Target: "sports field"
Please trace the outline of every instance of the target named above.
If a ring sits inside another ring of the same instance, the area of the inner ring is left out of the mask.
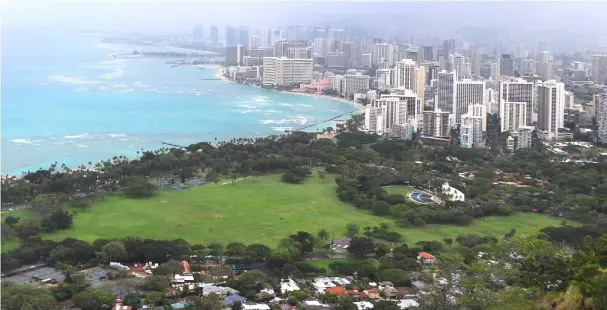
[[[333,177],[329,175],[323,183],[315,173],[299,186],[280,182],[280,175],[263,176],[254,181],[250,179],[237,181],[235,186],[221,183],[191,188],[181,191],[160,191],[155,198],[138,200],[121,197],[106,197],[104,201],[97,202],[87,211],[73,210],[78,212],[74,218],[74,228],[43,236],[43,238],[58,240],[68,237],[92,241],[98,238],[112,238],[132,235],[146,238],[167,239],[183,238],[193,244],[241,242],[246,244],[261,243],[275,248],[281,238],[301,230],[315,233],[321,229],[326,229],[336,238],[342,236],[346,224],[353,222],[363,227],[387,223],[404,236],[404,242],[411,244],[421,240],[441,240],[445,237],[455,237],[459,234],[477,234],[502,236],[513,228],[517,229],[517,234],[534,232],[543,227],[560,224],[561,219],[538,214],[522,213],[507,217],[486,217],[468,226],[440,225],[429,225],[423,228],[398,228],[393,220],[375,216],[347,205],[339,201],[335,192],[336,187]],[[11,237],[2,249],[6,250],[18,245]]]

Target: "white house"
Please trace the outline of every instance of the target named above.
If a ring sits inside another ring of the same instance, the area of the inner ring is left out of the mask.
[[[446,182],[442,185],[441,190],[442,188],[442,193],[448,197],[447,199],[451,201],[465,201],[465,195],[460,191],[450,186],[448,182]]]
[[[283,294],[287,292],[297,291],[300,290],[299,286],[290,278],[286,279],[282,279],[280,284],[281,288],[281,291]]]
[[[402,309],[405,309],[413,307],[419,307],[419,303],[412,299],[404,299],[399,301],[397,305]]]
[[[373,308],[373,304],[367,301],[362,301],[358,302],[354,302],[354,304],[357,306],[358,310],[364,310],[371,309]]]
[[[270,307],[266,304],[251,304],[243,303],[242,306],[242,310],[270,310]]]

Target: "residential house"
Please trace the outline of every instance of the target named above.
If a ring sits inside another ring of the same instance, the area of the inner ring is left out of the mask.
[[[436,258],[431,254],[426,252],[419,252],[417,258],[417,259],[425,264],[433,264],[436,262]]]
[[[123,305],[121,299],[116,299],[116,300],[112,307],[112,310],[132,310],[132,306]]]
[[[384,286],[381,291],[383,296],[386,298],[396,298],[398,291],[395,287],[391,286]]]
[[[298,285],[290,278],[286,279],[282,279],[280,285],[282,294],[286,293],[287,292],[299,291],[300,289]]]
[[[383,281],[378,283],[380,290],[381,290],[386,287],[393,287],[393,283],[389,281]]]
[[[219,296],[236,295],[240,292],[239,291],[229,287],[223,287],[212,285],[204,285],[202,286],[203,292],[203,296],[205,296],[213,293],[219,295]]]
[[[398,293],[397,291],[396,297],[400,299],[405,298],[405,299],[409,299],[413,298],[417,296],[412,288],[406,287],[397,287]]]
[[[238,295],[231,295],[225,297],[222,302],[223,305],[228,307],[237,302],[244,303],[246,300],[246,298]]]
[[[330,243],[331,247],[331,251],[332,250],[336,252],[346,252],[348,247],[349,247],[351,240],[351,238],[337,238],[339,239],[335,239]]]
[[[373,304],[367,301],[361,301],[357,302],[354,302],[354,303],[358,309],[359,310],[366,310],[371,309],[373,308]]]
[[[353,296],[353,297],[363,299],[368,297],[366,293],[356,290],[345,290],[345,294]]]
[[[401,299],[403,300],[399,300],[397,304],[401,309],[405,309],[415,307],[419,307],[419,303],[416,301],[412,299]]]
[[[308,310],[320,310],[331,309],[331,306],[326,304],[323,304],[317,300],[307,300],[302,302],[301,302],[300,306],[305,309]]]
[[[372,288],[364,291],[370,299],[378,299],[382,296],[380,296],[381,292],[378,288]]]
[[[346,293],[344,287],[340,286],[336,286],[334,287],[326,288],[324,292],[326,293],[340,296],[340,297],[345,295]]]
[[[267,304],[249,303],[243,303],[242,306],[242,310],[270,310],[270,308]]]

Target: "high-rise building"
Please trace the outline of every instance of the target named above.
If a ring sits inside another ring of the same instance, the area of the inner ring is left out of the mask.
[[[527,102],[510,102],[506,101],[501,103],[500,110],[501,130],[502,132],[511,131],[517,131],[521,126],[525,126],[526,122],[527,106]]]
[[[594,55],[592,59],[592,63],[591,76],[593,83],[603,85],[607,85],[607,55]]]
[[[534,61],[531,59],[523,59],[521,62],[520,70],[520,74],[523,75],[531,75],[535,74],[536,70]]]
[[[402,102],[398,97],[392,96],[388,97],[383,94],[379,99],[373,100],[368,105],[373,108],[380,108],[385,109],[384,118],[384,131],[390,131],[395,124],[406,124],[408,116],[407,111],[407,106],[406,102]]]
[[[468,109],[469,105],[484,105],[484,101],[485,83],[481,81],[464,80],[456,83],[455,98],[455,121],[457,124],[461,124],[461,119],[462,115],[468,113]]]
[[[263,45],[261,43],[261,38],[259,34],[253,34],[249,36],[249,41],[248,45],[249,49],[253,48],[257,48]]]
[[[514,76],[514,60],[510,54],[502,54],[500,60],[500,71],[501,75],[506,76]]]
[[[328,42],[326,39],[322,38],[318,38],[314,39],[314,55],[317,56],[323,57],[327,55],[328,49]]]
[[[458,54],[454,54],[450,56],[451,60],[450,61],[453,66],[453,71],[454,69],[457,75],[458,79],[458,80],[462,80],[466,75],[465,72],[465,64],[466,60],[465,56]]]
[[[365,127],[369,132],[373,132],[381,135],[385,132],[386,126],[385,117],[387,113],[387,105],[384,105],[375,107],[370,105],[365,108]]]
[[[234,27],[230,26],[226,26],[226,30],[225,37],[226,35],[225,44],[227,46],[234,46],[238,44],[238,42],[236,30]]]
[[[263,60],[263,85],[272,86],[284,86],[297,85],[305,83],[309,83],[312,81],[313,71],[313,59],[289,59],[285,57],[277,58],[279,57],[265,57]]]
[[[540,77],[545,81],[552,79],[552,58],[549,51],[542,51],[539,53],[538,62],[538,70],[537,70]]]
[[[410,48],[406,50],[405,58],[408,59],[413,60],[416,64],[417,65],[421,65],[422,61],[423,62],[422,58],[423,56],[419,50],[420,49],[414,48]]]
[[[485,132],[486,130],[486,126],[487,122],[486,119],[487,113],[487,109],[486,105],[474,105],[472,104],[468,106],[467,113],[465,114],[472,116],[481,118],[482,126],[482,131]]]
[[[550,80],[537,85],[538,99],[537,107],[538,111],[538,118],[537,127],[541,132],[544,139],[551,140],[556,140],[558,133],[558,129],[564,127],[564,84],[552,80]]]
[[[513,132],[512,135],[513,136],[517,137],[517,141],[515,146],[514,148],[515,150],[519,149],[530,148],[532,144],[533,131],[535,130],[535,127],[531,126],[521,126],[516,130],[518,131]]]
[[[245,27],[240,27],[239,30],[239,44],[240,44],[248,48],[250,48],[249,43],[250,45],[250,29]]]
[[[460,143],[462,147],[467,148],[471,148],[475,146],[482,145],[483,141],[483,131],[482,126],[483,124],[481,116],[474,116],[470,114],[465,114],[461,116],[460,137]]]
[[[422,102],[417,95],[413,91],[409,90],[396,89],[389,94],[381,94],[382,98],[396,98],[402,103],[407,105],[407,119],[414,119],[420,117],[423,109]]]
[[[334,68],[346,68],[348,65],[348,57],[345,53],[339,52],[328,52],[326,58],[326,63],[327,67]]]
[[[393,74],[391,69],[378,69],[376,71],[377,89],[380,90],[388,90],[394,87],[394,79],[391,78]]]
[[[440,72],[440,70],[439,65],[438,65],[434,63],[432,64],[427,64],[424,65],[426,69],[426,77],[425,84],[427,85],[431,85],[432,81],[432,80],[436,80],[438,77],[438,72]]]
[[[193,31],[193,40],[196,41],[202,41],[204,37],[204,30],[202,25],[195,25]]]
[[[247,50],[245,46],[238,44],[239,45],[231,46],[226,46],[226,65],[229,66],[243,65],[244,64],[243,60],[245,55],[246,57],[247,55]]]
[[[279,40],[275,42],[274,47],[274,53],[275,57],[288,57],[288,49],[291,48],[295,48],[297,47],[302,48],[304,47],[302,42],[294,41]]]
[[[287,57],[290,58],[310,59],[314,58],[312,56],[312,48],[310,47],[288,47],[287,50]]]
[[[607,94],[603,93],[595,95],[595,99],[598,130],[598,139],[602,144],[607,144]]]
[[[413,90],[415,82],[415,61],[408,59],[404,59],[396,63],[395,72],[396,82],[395,86],[399,89],[406,89]]]
[[[376,65],[385,60],[391,66],[393,66],[395,62],[394,55],[394,45],[385,43],[375,44],[371,45],[371,64]]]
[[[434,111],[425,111],[422,113],[423,119],[421,134],[424,136],[439,137],[445,137],[450,136],[450,113],[445,111],[441,111],[439,108]]]
[[[491,80],[495,82],[498,82],[500,79],[501,74],[500,69],[500,62],[495,61],[497,62],[491,62]]]
[[[505,102],[526,102],[526,109],[525,107],[526,114],[525,121],[522,125],[530,125],[533,121],[533,113],[535,104],[535,98],[534,83],[521,79],[517,79],[512,81],[504,81],[499,83],[499,93],[498,98],[500,110],[500,117],[503,121],[502,111],[502,107]]]
[[[352,39],[351,42],[351,47],[350,64],[355,67],[361,65],[362,57],[362,41],[358,39]]]
[[[437,90],[437,99],[435,103],[435,109],[440,109],[442,112],[455,113],[456,106],[455,98],[456,100],[456,88],[457,76],[454,71],[444,71],[444,70],[438,73]]]
[[[219,34],[218,27],[214,25],[213,25],[211,26],[210,27],[210,43],[214,45],[218,44],[219,40]]]
[[[473,52],[472,50],[471,61],[471,74],[476,77],[480,77],[481,75],[481,64],[480,66],[481,60],[481,53],[475,50]]]
[[[414,85],[413,90],[419,99],[421,100],[422,104],[424,103],[425,93],[425,80],[426,78],[425,67],[416,67],[414,70]]]
[[[363,75],[360,73],[355,74],[348,74],[344,75],[343,82],[342,94],[346,97],[353,94],[361,92],[367,92],[370,88],[371,77],[367,75]]]
[[[428,62],[435,61],[434,50],[433,46],[423,46],[421,47],[422,53],[422,58],[424,62]]]

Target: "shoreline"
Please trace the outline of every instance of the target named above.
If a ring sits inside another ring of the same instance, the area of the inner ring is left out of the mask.
[[[305,96],[315,98],[337,101],[348,104],[355,107],[359,112],[364,112],[364,105],[354,101],[351,101],[345,98],[334,97],[321,94],[293,91],[281,91],[273,90],[281,93],[297,95]],[[216,70],[215,77],[225,82],[237,83],[224,75],[224,67],[220,65],[216,64],[205,64],[203,65],[192,65],[196,67],[207,68],[212,68]],[[262,88],[261,86],[257,86],[249,84],[242,84],[249,87],[258,88]],[[266,90],[272,90],[271,88]]]

